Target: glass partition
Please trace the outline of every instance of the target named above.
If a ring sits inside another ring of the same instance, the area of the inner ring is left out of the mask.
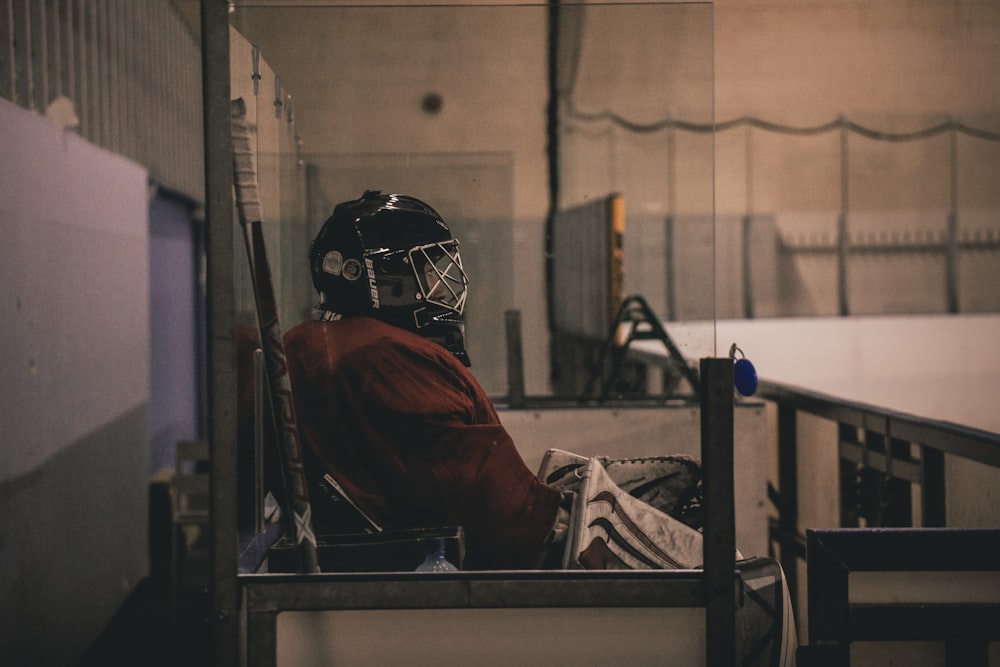
[[[658,360],[681,358],[686,372],[647,373],[648,357],[616,378],[614,398],[645,397],[656,391],[695,402],[698,360],[717,355],[714,324],[717,302],[713,135],[713,16],[711,3],[569,3],[361,6],[238,1],[230,5],[230,97],[244,101],[262,214],[262,226],[282,331],[311,317],[317,300],[307,261],[311,241],[337,203],[358,198],[366,190],[414,195],[436,208],[458,238],[469,287],[464,315],[471,370],[488,394],[501,403],[512,385],[506,314],[518,311],[523,386],[530,397],[576,400],[602,371],[604,342],[621,333],[622,305],[637,296],[649,311],[635,311],[668,340],[636,343]],[[253,378],[254,303],[242,229],[233,221],[240,396],[238,424],[242,453],[253,436],[265,432],[260,404],[254,412],[247,389]],[[247,485],[261,482],[241,452],[240,526],[261,507]]]
[[[711,3],[611,3],[334,6],[239,2],[231,9],[232,96],[246,99],[256,147],[265,236],[285,329],[305,318],[316,301],[306,261],[309,243],[335,205],[371,189],[415,195],[435,207],[459,238],[470,285],[466,314],[467,344],[474,374],[490,395],[503,396],[509,387],[504,312],[520,311],[526,388],[530,395],[575,394],[623,298],[637,294],[647,301],[690,364],[714,354],[715,280],[712,115],[713,106],[712,13]],[[578,224],[572,212],[595,205],[600,219]],[[610,230],[604,239],[588,236],[587,224]],[[252,302],[241,289],[240,310],[252,317]],[[614,197],[616,220],[602,203]],[[245,251],[237,247],[238,277]]]
[[[714,210],[712,3],[581,3],[344,5],[276,2],[230,2],[231,97],[245,101],[262,207],[263,231],[284,330],[308,318],[316,301],[306,260],[311,241],[338,202],[359,198],[366,189],[415,195],[437,209],[459,239],[469,286],[465,317],[471,370],[489,395],[503,399],[512,373],[504,331],[511,311],[518,312],[526,394],[549,399],[577,398],[601,348],[620,328],[621,306],[637,296],[648,308],[646,326],[659,325],[673,350],[658,346],[653,356],[682,358],[695,370],[700,358],[716,356],[716,230]],[[349,580],[350,568],[324,568],[319,578],[284,578],[278,572],[311,571],[304,566],[242,571],[246,652],[274,657],[277,634],[291,637],[302,622],[362,598],[371,610],[402,606],[428,612],[472,606],[523,617],[526,608],[619,608],[636,604],[636,590],[655,592],[657,604],[684,617],[698,639],[704,603],[700,574],[651,570],[624,587],[624,579],[574,578],[573,572],[508,573],[495,582],[485,577],[455,588],[442,579],[430,589],[399,571],[379,572],[384,578]],[[241,229],[234,233],[237,324],[252,333],[253,303]],[[252,509],[247,507],[246,458],[240,445],[241,563],[246,552],[243,535]],[[679,413],[696,404],[697,382],[689,382]],[[253,418],[242,401],[239,422],[242,441]],[[704,641],[694,641],[690,662],[703,662]],[[320,631],[312,649],[327,651],[324,637],[344,636]],[[249,376],[247,357],[242,356],[241,396]],[[269,568],[281,550],[266,544]],[[364,587],[355,598],[343,585]]]
[[[567,7],[559,24],[560,48],[555,66],[558,74],[560,207],[570,208],[612,191],[624,198],[624,292],[643,295],[654,309],[668,319],[711,320],[715,317],[713,200],[713,72],[712,11],[704,4],[643,5],[588,4]],[[709,339],[692,343],[688,353],[701,357],[714,351]]]
[[[464,315],[471,372],[498,405],[513,395],[507,313],[518,312],[523,390],[539,400],[574,401],[592,389],[598,373],[616,400],[658,396],[696,404],[698,360],[718,355],[714,329],[717,303],[713,136],[713,16],[711,3],[569,3],[361,6],[238,1],[230,7],[230,97],[244,101],[263,220],[261,224],[283,332],[312,317],[317,300],[307,260],[311,242],[337,203],[356,199],[368,190],[414,195],[437,209],[458,239],[469,286]],[[250,441],[266,454],[261,361],[257,358],[257,392],[247,391],[254,379],[255,311],[243,233],[234,219],[234,245],[239,388],[238,422],[241,531],[260,513],[261,470],[280,469],[247,455]],[[616,358],[612,371],[602,354],[629,324],[660,332],[665,340],[636,340],[642,360]]]

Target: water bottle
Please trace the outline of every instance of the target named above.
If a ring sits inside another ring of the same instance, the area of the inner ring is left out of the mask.
[[[425,556],[424,560],[416,569],[417,572],[451,572],[458,571],[456,567],[446,559],[445,552],[445,542],[443,537],[436,537],[424,540],[423,544]]]

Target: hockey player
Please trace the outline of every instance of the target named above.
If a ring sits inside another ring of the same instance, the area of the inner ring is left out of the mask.
[[[700,564],[700,533],[658,510],[682,512],[697,492],[698,464],[682,457],[667,457],[668,474],[651,472],[649,466],[607,461],[588,473],[585,459],[564,453],[551,453],[542,472],[550,484],[544,483],[526,467],[489,399],[468,368],[462,315],[469,286],[456,241],[440,216],[426,204],[412,197],[369,192],[359,199],[339,204],[314,240],[310,254],[311,277],[320,297],[319,317],[292,328],[284,337],[317,532],[350,532],[349,518],[341,503],[325,502],[324,491],[334,479],[363,513],[383,529],[462,526],[466,536],[466,569],[505,569],[551,567],[692,567]],[[614,541],[604,528],[622,520],[621,503],[634,505],[631,517],[644,517],[657,541],[666,535],[669,550],[681,544],[687,553],[664,554],[657,548],[636,560],[634,546],[626,545],[615,554],[606,546]],[[578,524],[585,515],[608,515],[572,534],[575,554],[566,556],[568,518],[581,481],[606,486],[619,501],[611,508],[600,502],[574,508]],[[648,502],[650,489],[660,502],[657,509],[624,493],[614,484],[631,478],[635,495]]]
[[[702,565],[699,495],[700,466],[685,457],[630,459],[588,458],[550,449],[537,476],[528,469],[484,391],[469,371],[462,316],[469,287],[457,244],[445,222],[430,206],[412,197],[368,191],[359,199],[338,204],[313,242],[309,258],[313,282],[321,298],[317,318],[297,325],[284,336],[316,532],[349,532],[357,514],[342,512],[344,502],[325,502],[323,488],[333,479],[366,517],[385,530],[461,525],[465,536],[465,569],[579,568],[596,569],[698,568]],[[794,644],[794,622],[779,566],[772,562],[767,572],[771,593],[769,623],[782,623],[765,653],[786,656]],[[759,637],[750,632],[752,651],[763,656]]]
[[[456,242],[440,216],[423,202],[410,197],[367,192],[359,199],[338,205],[313,242],[310,259],[313,282],[320,296],[319,318],[293,327],[285,336],[290,378],[294,388],[301,438],[313,489],[321,488],[328,473],[363,512],[384,529],[463,526],[466,540],[465,566],[470,569],[540,568],[565,495],[541,482],[524,464],[485,392],[468,370],[462,317],[468,285]],[[313,511],[317,531],[336,530],[344,517],[314,492]]]

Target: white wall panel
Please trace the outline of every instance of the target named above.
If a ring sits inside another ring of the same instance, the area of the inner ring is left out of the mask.
[[[0,99],[0,145],[4,145],[4,167],[0,172],[0,334],[3,343],[0,367],[0,505],[5,515],[0,527],[0,639],[6,664],[75,664],[148,569],[147,540],[149,353],[149,264],[147,170],[55,126],[41,116]]]

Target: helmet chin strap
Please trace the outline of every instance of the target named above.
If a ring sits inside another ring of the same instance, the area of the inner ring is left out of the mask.
[[[465,349],[464,332],[464,324],[460,316],[450,312],[431,309],[432,308],[421,308],[413,313],[415,328],[410,330],[438,344],[454,355],[467,367],[472,365]]]
[[[423,336],[427,339],[437,343],[450,352],[466,366],[472,365],[465,348],[464,333],[464,327],[461,323],[435,322]]]
[[[428,337],[428,339],[437,343],[446,350],[455,356],[461,363],[467,367],[471,367],[471,362],[464,347],[464,340],[460,335],[458,338],[458,344],[454,344],[449,345],[445,337]]]

